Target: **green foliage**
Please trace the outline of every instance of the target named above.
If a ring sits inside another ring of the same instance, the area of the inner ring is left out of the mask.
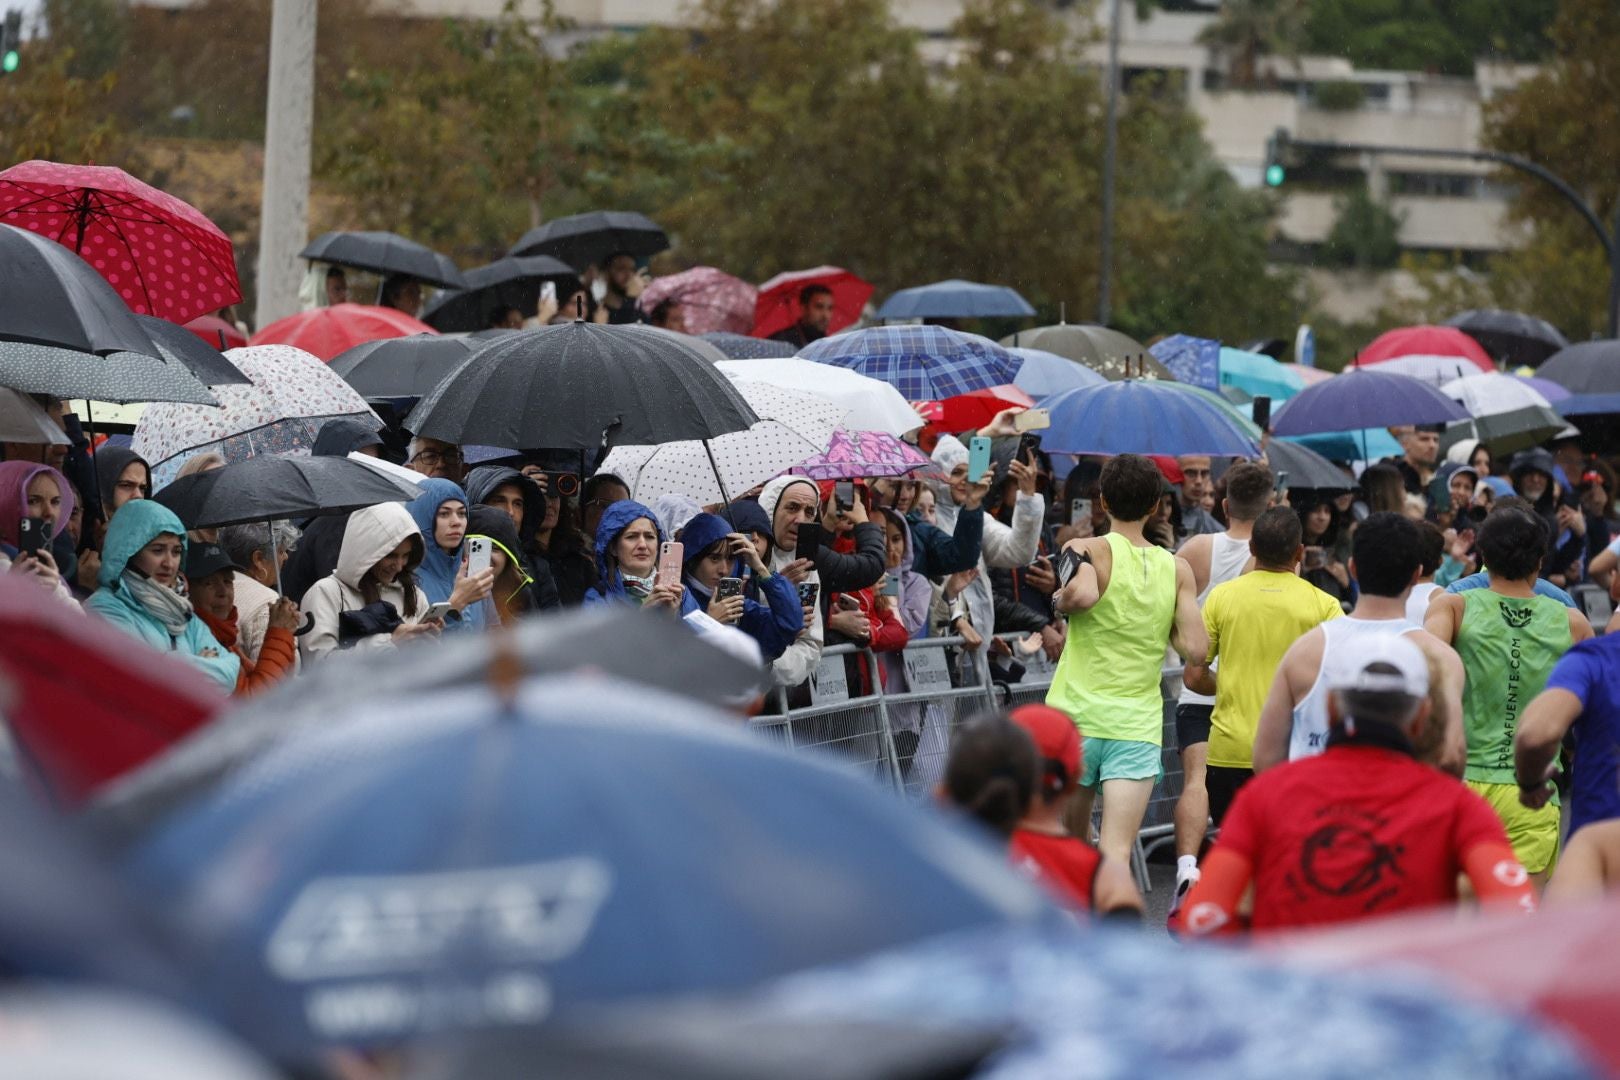
[[[112,76],[90,79],[73,75],[74,54],[68,50],[48,51],[29,45],[24,47],[25,59],[17,71],[6,76],[0,88],[0,163],[5,165],[33,158],[85,162],[120,163],[125,148],[115,125],[107,115],[115,84]]]
[[[1309,6],[1306,0],[1224,0],[1216,19],[1200,33],[1199,41],[1227,59],[1229,80],[1236,88],[1251,88],[1259,85],[1259,62],[1262,57],[1273,56],[1297,62],[1305,43]]]
[[[1353,81],[1333,81],[1316,84],[1313,93],[1314,104],[1321,109],[1329,111],[1353,111],[1361,108],[1365,100],[1365,90],[1361,84]]]
[[[1380,270],[1394,267],[1401,255],[1400,231],[1404,222],[1404,214],[1398,216],[1385,205],[1373,199],[1365,188],[1358,188],[1345,196],[1335,199],[1336,220],[1321,248],[1321,260],[1325,265],[1366,270]]]
[[[1306,52],[1343,57],[1360,68],[1427,71],[1457,75],[1471,75],[1477,58],[1529,61],[1541,59],[1550,50],[1547,29],[1552,21],[1558,0],[1312,0],[1305,35]]]
[[[68,72],[76,77],[93,79],[103,77],[114,71],[122,57],[126,42],[128,21],[119,0],[45,0],[41,9],[51,42],[56,51],[71,50]]]

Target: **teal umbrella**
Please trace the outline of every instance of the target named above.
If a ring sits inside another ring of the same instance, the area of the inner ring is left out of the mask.
[[[1222,387],[1235,386],[1253,397],[1269,396],[1274,403],[1281,403],[1304,388],[1305,382],[1300,376],[1269,356],[1223,346],[1219,351],[1219,382]]]

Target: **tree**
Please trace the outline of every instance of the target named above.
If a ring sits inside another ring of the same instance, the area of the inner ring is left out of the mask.
[[[1557,0],[1312,0],[1305,35],[1305,47],[1311,53],[1344,57],[1360,68],[1424,71],[1463,76],[1472,75],[1477,58],[1530,62],[1544,57],[1552,48],[1546,32],[1555,14]]]
[[[25,45],[25,58],[19,70],[0,79],[0,165],[37,158],[63,161],[123,164],[127,149],[109,115],[115,80],[111,75],[89,80],[70,73],[75,55],[68,49],[55,50],[33,43]]]
[[[1365,187],[1357,187],[1346,196],[1335,200],[1336,220],[1321,248],[1322,263],[1332,266],[1369,270],[1384,270],[1395,266],[1401,255],[1400,233],[1406,215],[1394,213],[1388,206],[1373,199]]]
[[[1260,83],[1259,62],[1264,56],[1276,56],[1297,63],[1304,45],[1308,7],[1306,0],[1224,0],[1216,19],[1200,33],[1199,42],[1210,47],[1227,60],[1230,80],[1237,88],[1252,88]]]

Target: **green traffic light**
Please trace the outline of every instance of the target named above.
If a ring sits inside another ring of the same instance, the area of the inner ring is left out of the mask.
[[[4,53],[3,58],[0,58],[0,68],[6,73],[14,73],[18,68],[20,60],[20,53],[16,50],[9,50]]]
[[[1265,174],[1265,182],[1267,186],[1278,187],[1283,184],[1285,177],[1285,168],[1280,164],[1271,164],[1266,167]]]

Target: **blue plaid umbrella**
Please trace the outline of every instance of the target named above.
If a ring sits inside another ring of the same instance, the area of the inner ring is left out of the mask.
[[[801,359],[851,369],[894,386],[908,401],[936,401],[977,390],[1013,383],[1022,361],[1003,347],[983,337],[935,326],[908,325],[872,328],[825,338],[800,351]]]
[[[1128,380],[1063,392],[1044,400],[1041,405],[1051,411],[1051,428],[1042,434],[1042,447],[1050,452],[1107,455],[1127,453],[1168,455],[1201,454],[1216,456],[1259,457],[1259,446],[1227,408],[1183,386],[1154,380]]]
[[[1280,437],[1414,424],[1445,423],[1470,419],[1466,410],[1432,385],[1408,376],[1366,368],[1354,368],[1299,392],[1273,417],[1272,432]]]
[[[1220,360],[1221,346],[1219,341],[1175,333],[1149,346],[1148,351],[1165,366],[1178,381],[1216,391],[1220,384]]]
[[[702,339],[713,345],[729,359],[771,359],[791,357],[797,350],[789,343],[725,332],[712,332],[700,335]]]

